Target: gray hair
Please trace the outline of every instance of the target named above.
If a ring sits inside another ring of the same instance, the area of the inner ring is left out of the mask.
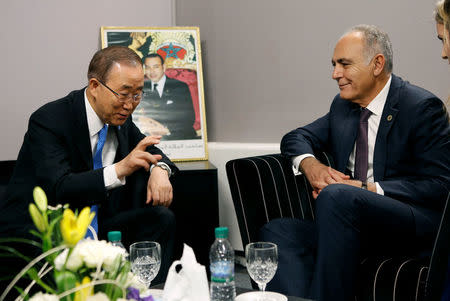
[[[388,35],[380,29],[373,25],[368,25],[363,24],[352,27],[346,34],[353,32],[360,32],[363,34],[365,43],[364,48],[364,55],[366,58],[368,64],[376,54],[382,54],[385,58],[385,62],[384,71],[387,73],[391,73],[393,68],[393,56],[392,45]]]

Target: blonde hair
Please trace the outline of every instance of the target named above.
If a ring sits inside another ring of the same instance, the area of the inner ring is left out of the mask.
[[[446,22],[450,22],[450,0],[444,0],[444,4],[443,6],[444,12],[444,16],[445,14],[444,18]]]
[[[447,31],[450,31],[450,0],[441,0],[436,3],[435,18],[436,22],[444,24]],[[438,21],[439,18],[442,19],[442,23]]]
[[[436,4],[434,11],[434,16],[436,23],[443,24],[444,24],[444,19],[442,15],[443,8],[444,4],[444,0],[439,0]]]

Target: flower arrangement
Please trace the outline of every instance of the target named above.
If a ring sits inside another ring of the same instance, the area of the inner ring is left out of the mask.
[[[4,300],[7,294],[11,292],[18,280],[26,275],[32,280],[26,288],[16,288],[20,295],[20,299],[28,299],[28,294],[34,285],[38,285],[42,291],[31,297],[31,301],[64,300],[68,301],[119,300],[130,299],[152,301],[152,297],[141,298],[140,294],[147,289],[130,270],[130,264],[126,257],[126,251],[105,241],[98,241],[94,232],[95,239],[83,239],[95,214],[87,206],[78,213],[71,210],[68,205],[52,207],[48,205],[46,194],[40,187],[35,187],[33,193],[34,203],[29,204],[29,213],[37,229],[30,232],[41,240],[42,254],[30,261],[12,281],[0,297],[0,300]],[[38,271],[36,263],[44,261],[42,266]],[[11,251],[19,256],[21,254],[16,250]],[[36,242],[28,241],[27,242],[36,246]]]

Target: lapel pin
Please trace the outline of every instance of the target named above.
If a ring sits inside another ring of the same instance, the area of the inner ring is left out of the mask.
[[[392,115],[388,115],[387,117],[387,121],[391,121],[393,117]]]

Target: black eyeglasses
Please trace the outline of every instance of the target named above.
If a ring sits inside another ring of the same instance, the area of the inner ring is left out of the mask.
[[[97,79],[98,83],[99,82],[105,87],[109,90],[115,95],[116,95],[119,101],[123,103],[124,103],[130,98],[136,103],[140,102],[144,94],[143,90],[136,94],[132,94],[130,93],[126,94],[122,93],[118,93],[113,90],[104,83],[101,81]]]

